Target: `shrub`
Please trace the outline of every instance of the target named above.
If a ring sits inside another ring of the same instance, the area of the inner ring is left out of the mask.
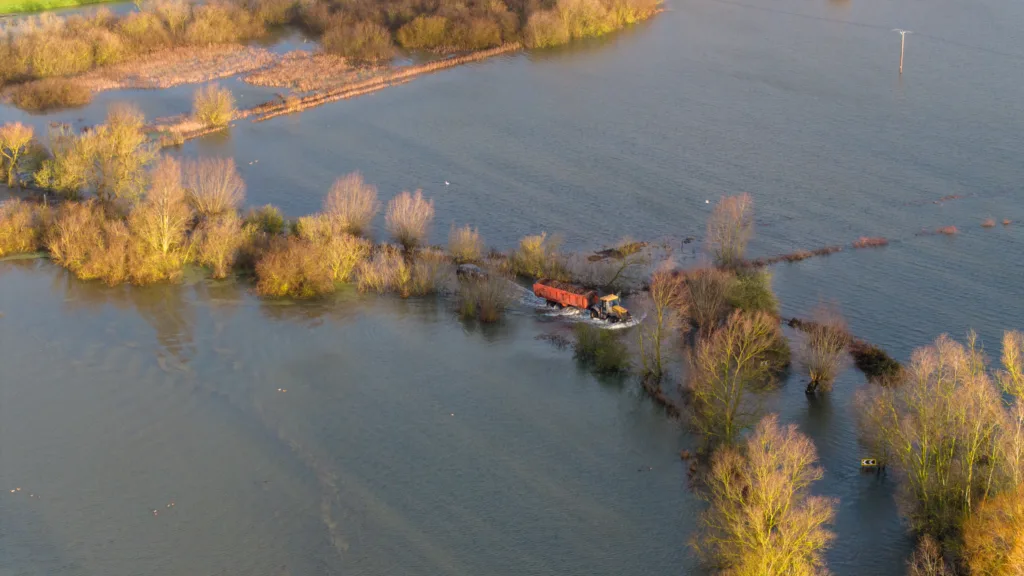
[[[174,41],[172,37],[172,32],[165,28],[164,24],[156,13],[143,11],[131,13],[125,16],[118,21],[115,29],[132,52],[143,53],[153,52],[171,46]]]
[[[616,331],[606,330],[583,323],[577,323],[573,328],[575,340],[574,347],[574,356],[579,360],[592,366],[597,373],[618,373],[627,372],[631,366],[628,350],[619,337]]]
[[[191,10],[191,18],[184,30],[184,42],[189,45],[198,46],[232,43],[247,37],[252,34],[252,22],[249,14],[228,4],[209,3],[194,5]]]
[[[24,83],[12,88],[10,95],[12,103],[19,108],[34,112],[45,112],[57,109],[82,107],[88,105],[92,99],[92,94],[90,90],[77,82],[73,80],[62,78],[47,78]]]
[[[133,199],[138,197],[145,187],[148,167],[157,156],[156,148],[150,144],[146,135],[143,131],[144,117],[136,106],[117,103],[109,107],[106,124],[80,137],[86,141],[85,149],[93,151],[95,167],[91,184],[97,196],[102,200],[109,201],[115,199]],[[93,144],[89,146],[89,140],[94,140]]]
[[[964,556],[972,574],[988,576],[1018,576],[1024,563],[1024,483],[1012,490],[981,503],[976,512],[969,517],[964,526]]]
[[[424,199],[421,191],[417,190],[414,195],[404,191],[389,202],[386,215],[386,225],[393,238],[407,250],[413,250],[425,241],[427,234],[428,228],[434,216],[434,208],[433,201]]]
[[[186,161],[183,166],[184,177],[190,203],[195,211],[202,217],[214,216],[237,210],[244,199],[246,185],[237,171],[234,160],[230,158],[202,158],[196,161]]]
[[[824,552],[835,537],[826,527],[834,520],[838,500],[810,495],[810,486],[823,478],[823,471],[817,464],[817,452],[811,440],[799,432],[795,425],[779,426],[777,415],[770,415],[761,420],[741,451],[728,447],[714,454],[710,471],[705,479],[710,507],[702,516],[702,532],[692,545],[700,555],[729,574],[771,576],[826,574]]]
[[[321,255],[310,242],[294,237],[289,237],[274,240],[256,263],[257,293],[262,296],[278,298],[289,297],[302,299],[323,296],[334,291],[335,285],[329,266],[320,257]]]
[[[732,308],[750,312],[762,312],[772,315],[778,315],[779,303],[772,289],[772,276],[770,272],[762,270],[742,270],[736,274],[732,281],[728,283],[727,292],[728,303]]]
[[[263,232],[272,236],[280,235],[285,229],[285,220],[280,210],[272,205],[268,204],[264,206],[256,209],[251,209],[245,219],[244,223],[250,225]]]
[[[955,235],[959,233],[959,231],[956,226],[948,226],[942,227],[936,230],[939,234],[948,235]]]
[[[450,263],[446,255],[438,250],[428,249],[420,252],[416,255],[412,268],[412,282],[411,295],[423,295],[435,293],[445,288],[452,273]]]
[[[986,218],[982,223],[982,227],[987,228],[992,228],[996,226],[996,221],[992,218]]]
[[[380,208],[375,187],[364,182],[362,175],[358,171],[336,179],[324,203],[324,211],[326,216],[330,221],[335,231],[360,236],[365,235],[369,228],[370,224]]]
[[[819,389],[829,390],[835,378],[841,370],[846,359],[846,348],[850,339],[849,332],[845,321],[839,312],[825,307],[819,307],[812,316],[812,321],[806,324],[805,333],[802,339],[799,356],[801,364],[811,379],[806,391],[813,392]]]
[[[458,265],[480,261],[484,247],[483,242],[476,228],[472,228],[468,225],[457,229],[454,224],[450,228],[448,240],[448,251],[457,266]]]
[[[900,363],[891,357],[880,347],[858,340],[850,340],[849,345],[849,351],[854,360],[855,366],[871,381],[886,384],[898,384],[902,379],[903,368]]]
[[[44,247],[44,233],[49,216],[48,210],[28,203],[15,199],[0,204],[0,257],[8,256],[14,254],[34,252],[40,250]]]
[[[419,16],[401,27],[396,34],[396,39],[401,46],[408,49],[434,49],[443,47],[446,41],[446,30],[448,19],[442,16]]]
[[[390,59],[393,54],[393,47],[390,34],[387,29],[373,22],[358,22],[354,24],[344,24],[339,21],[327,28],[321,40],[323,48],[326,52],[342,56],[355,63],[374,63]]]
[[[492,271],[484,276],[460,280],[458,298],[460,315],[465,319],[475,318],[484,323],[493,323],[498,322],[513,299],[512,280]]]
[[[214,83],[196,89],[193,101],[193,117],[199,122],[207,126],[216,127],[226,126],[235,116],[235,100],[230,90]]]
[[[564,261],[559,253],[560,238],[556,236],[548,237],[545,232],[539,235],[527,236],[520,240],[518,248],[510,257],[511,270],[517,275],[538,278],[545,277],[562,280],[569,280]]]
[[[324,242],[314,246],[324,264],[329,270],[331,279],[335,282],[348,282],[354,279],[355,272],[361,263],[369,257],[373,245],[367,240],[346,234],[336,236],[332,236]]]
[[[0,126],[0,168],[5,169],[7,186],[12,187],[20,184],[18,173],[19,161],[22,155],[27,152],[33,140],[34,132],[32,127],[24,125],[18,122]]]
[[[570,39],[569,30],[561,16],[553,11],[540,10],[533,13],[527,22],[525,33],[527,45],[533,48],[544,48],[556,46],[568,43]]]
[[[371,291],[382,294],[390,290],[395,283],[394,277],[397,271],[405,265],[404,259],[397,251],[385,246],[370,259],[361,263],[358,268],[358,289],[364,292]]]
[[[196,253],[196,260],[199,264],[210,267],[213,278],[219,279],[224,278],[228,275],[238,259],[240,250],[246,239],[247,233],[242,225],[242,221],[235,212],[229,212],[204,220],[195,231]]]
[[[666,263],[651,276],[648,294],[649,298],[648,320],[640,325],[638,332],[640,354],[643,364],[644,376],[660,381],[664,372],[662,359],[665,343],[685,317],[687,305],[682,293],[680,280],[671,273]]]
[[[99,279],[110,285],[119,284],[129,279],[128,257],[130,234],[124,223],[118,220],[109,220],[104,213],[103,206],[93,201],[81,203],[65,203],[58,211],[51,231],[47,240],[47,247],[54,262],[68,269],[82,280]]]
[[[707,240],[709,248],[718,266],[735,267],[741,264],[745,255],[746,247],[753,233],[753,209],[752,200],[749,194],[744,193],[736,196],[725,196],[720,199],[708,221],[707,228]]]
[[[67,125],[50,130],[49,137],[53,158],[44,160],[34,176],[35,181],[40,187],[54,191],[69,199],[78,197],[93,178],[94,152],[96,139],[80,137],[71,132]]]
[[[930,535],[924,535],[920,540],[918,545],[908,562],[908,576],[955,576],[943,557],[940,545]]]

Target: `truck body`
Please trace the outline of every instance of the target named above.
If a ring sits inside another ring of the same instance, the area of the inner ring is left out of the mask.
[[[589,290],[575,285],[548,279],[541,279],[533,284],[533,291],[535,295],[546,300],[549,305],[575,308],[589,312],[592,317],[614,322],[630,320],[630,315],[627,309],[621,306],[621,301],[618,296],[613,294],[601,296],[594,290]]]

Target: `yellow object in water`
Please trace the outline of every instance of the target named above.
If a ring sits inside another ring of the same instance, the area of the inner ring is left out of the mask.
[[[867,468],[873,467],[877,467],[878,463],[876,459],[872,458],[866,458],[861,460],[861,466]]]

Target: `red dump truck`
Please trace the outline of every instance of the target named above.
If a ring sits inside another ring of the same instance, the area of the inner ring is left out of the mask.
[[[576,308],[590,313],[592,317],[616,322],[628,320],[630,316],[628,310],[622,306],[619,296],[614,294],[599,296],[597,291],[589,290],[579,286],[554,280],[540,279],[533,286],[533,291],[535,295],[546,300],[549,305]]]

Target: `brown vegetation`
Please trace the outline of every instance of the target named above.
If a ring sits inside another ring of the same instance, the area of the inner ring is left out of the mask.
[[[225,127],[235,116],[235,100],[230,90],[213,83],[196,90],[193,101],[193,118],[204,125],[211,127]]]
[[[1008,219],[1004,219],[1002,222],[1003,226],[1009,226],[1012,222],[1012,221]]]
[[[721,328],[697,342],[691,355],[687,391],[691,397],[694,415],[693,423],[710,445],[734,445],[741,433],[758,419],[757,409],[750,401],[749,394],[771,381],[774,368],[770,359],[781,333],[777,320],[763,313],[745,314],[736,310]]]
[[[689,318],[693,326],[701,336],[708,336],[716,329],[723,320],[728,312],[728,292],[733,279],[732,274],[713,267],[706,267],[689,271],[685,274],[682,284],[683,296],[689,311]]]
[[[800,363],[811,379],[807,387],[809,393],[819,390],[830,390],[834,380],[843,366],[846,355],[846,348],[850,340],[847,324],[840,313],[836,310],[822,306],[815,310],[802,338],[799,356]]]
[[[94,70],[67,81],[93,93],[107,90],[126,89],[161,89],[184,84],[198,84],[250,72],[256,73],[285,59],[267,50],[252,46],[232,45],[176,47],[149,54],[143,54],[113,65]]]
[[[603,374],[627,373],[631,367],[630,354],[617,331],[606,330],[584,323],[578,323],[573,326],[574,340],[574,355],[577,360],[590,366],[595,372]]]
[[[365,182],[358,171],[336,179],[324,203],[324,213],[335,231],[363,237],[368,231],[370,224],[380,208],[380,204],[377,199],[377,188]]]
[[[988,218],[984,220],[983,221],[981,225],[985,228],[992,228],[996,226],[996,220],[992,218]]]
[[[973,576],[1019,576],[1024,568],[1024,484],[1020,484],[1014,489],[981,503],[964,525],[964,556]]]
[[[708,247],[714,258],[717,265],[728,268],[736,267],[742,264],[747,245],[753,234],[753,203],[750,195],[745,193],[735,196],[723,196],[716,205],[707,225],[707,239]]]
[[[349,25],[340,19],[335,19],[324,33],[321,40],[323,48],[326,52],[342,56],[355,63],[375,63],[390,59],[394,53],[394,48],[389,31],[382,26],[373,22],[357,22]]]
[[[448,251],[456,265],[478,262],[482,256],[484,248],[484,244],[477,229],[467,225],[457,229],[453,223],[449,231],[448,242]]]
[[[943,557],[941,548],[937,541],[930,536],[926,535],[921,538],[908,564],[908,576],[954,576],[954,573]]]
[[[529,17],[523,33],[529,46],[539,48],[549,47],[564,44],[574,39],[599,36],[647,18],[657,12],[659,3],[653,0],[558,0],[551,9],[534,11]]]
[[[817,464],[816,450],[811,440],[799,432],[795,425],[780,426],[776,415],[770,415],[762,419],[744,445],[744,450],[726,448],[714,454],[710,471],[705,479],[710,509],[702,515],[702,534],[691,544],[704,559],[723,569],[725,573],[738,576],[812,576],[826,573],[824,552],[835,537],[826,527],[835,517],[837,500],[810,495],[810,486],[823,477],[823,471]]]
[[[937,233],[945,235],[955,235],[959,233],[959,231],[956,226],[949,226],[941,227],[936,230]]]
[[[853,248],[858,249],[873,247],[882,247],[888,245],[889,241],[885,238],[881,237],[861,237],[852,244]]]
[[[14,86],[5,92],[16,107],[32,112],[45,112],[65,108],[76,108],[88,105],[92,100],[92,94],[88,89],[76,81],[63,78],[45,78]]]
[[[643,369],[643,377],[659,383],[664,373],[663,356],[665,345],[670,336],[681,326],[686,316],[687,302],[683,295],[680,280],[672,274],[666,262],[652,275],[648,292],[649,302],[647,319],[638,329],[639,350]]]
[[[408,251],[415,249],[426,240],[429,226],[434,216],[434,209],[433,200],[424,199],[422,191],[418,190],[414,193],[403,192],[392,199],[388,204],[386,215],[386,226],[392,237]]]
[[[238,209],[244,199],[245,193],[245,184],[238,172],[233,158],[202,158],[197,160],[187,161],[183,164],[184,179],[189,201],[193,209],[201,217],[217,216]]]
[[[69,198],[75,198],[90,190],[102,201],[137,198],[145,188],[148,165],[156,158],[156,151],[143,132],[143,117],[136,107],[116,103],[109,108],[106,124],[76,135],[64,126],[50,132],[50,147],[53,158],[45,160],[35,175],[36,182],[42,187],[52,190]]]
[[[19,160],[28,149],[33,140],[34,132],[33,127],[24,125],[18,122],[0,125],[0,169],[5,173],[7,187],[14,187],[21,184],[18,176]]]
[[[45,231],[48,225],[50,217],[49,210],[43,207],[14,199],[0,204],[0,257],[38,251],[44,248]]]
[[[238,260],[240,250],[252,231],[243,229],[242,222],[235,212],[228,212],[219,216],[204,220],[196,229],[194,234],[196,262],[210,268],[212,277],[216,279],[226,278]]]
[[[460,316],[465,319],[475,318],[484,323],[493,323],[498,322],[513,299],[512,280],[492,270],[481,277],[473,277],[459,280],[458,304]]]

